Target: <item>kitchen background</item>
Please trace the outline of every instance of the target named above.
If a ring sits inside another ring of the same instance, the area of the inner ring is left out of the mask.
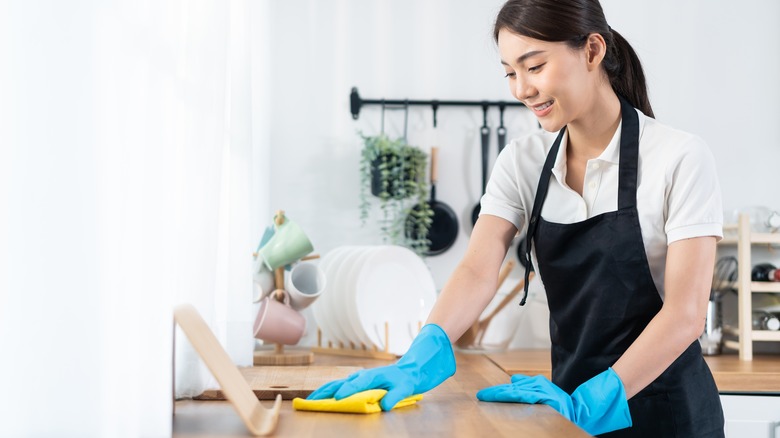
[[[326,2],[304,1],[271,2],[267,5],[269,21],[261,47],[268,90],[261,93],[270,110],[268,118],[254,118],[255,132],[263,133],[270,147],[256,186],[271,188],[264,203],[258,203],[252,229],[258,239],[273,210],[283,208],[312,234],[316,250],[324,253],[341,244],[381,243],[375,223],[360,227],[358,162],[362,143],[357,133],[379,134],[381,119],[380,106],[364,106],[357,121],[350,118],[349,89],[355,85],[363,98],[466,100],[512,100],[491,34],[491,23],[503,1],[405,1],[387,2]],[[655,113],[660,121],[703,137],[710,146],[717,161],[726,212],[761,205],[780,210],[780,200],[773,196],[780,153],[780,132],[773,128],[780,120],[780,106],[774,104],[780,97],[780,30],[773,24],[780,15],[780,4],[767,0],[736,4],[717,1],[606,1],[602,2],[609,24],[629,40],[644,63]],[[438,144],[441,156],[438,197],[452,206],[461,221],[461,232],[452,250],[427,260],[440,288],[466,248],[470,231],[470,211],[481,195],[480,144],[481,108],[440,108],[438,128],[433,129],[431,108],[410,107],[408,141],[426,150]],[[523,108],[509,108],[505,116],[509,139],[536,129],[534,118]],[[399,136],[403,128],[403,111],[386,111],[386,131]],[[497,152],[495,129],[498,125],[498,109],[490,109],[491,161]]]
[[[382,127],[381,106],[362,106],[358,120],[353,120],[349,110],[349,90],[356,86],[363,99],[512,100],[491,34],[491,24],[502,0],[478,2],[410,1],[361,3],[289,1],[269,3],[267,17],[271,17],[256,54],[269,62],[262,67],[267,86],[261,93],[270,110],[268,118],[254,118],[255,132],[262,133],[270,146],[255,186],[272,188],[252,219],[256,239],[274,210],[282,208],[311,234],[317,252],[325,253],[340,245],[382,243],[377,202],[368,223],[361,227],[359,162],[362,142],[358,134],[377,135]],[[737,7],[722,1],[607,1],[602,2],[609,24],[627,38],[643,61],[656,118],[669,125],[697,134],[709,144],[717,162],[723,196],[725,222],[736,221],[735,212],[761,206],[780,211],[780,201],[769,193],[776,185],[776,164],[780,158],[780,133],[772,128],[780,119],[780,108],[772,104],[780,95],[780,55],[780,30],[771,24],[780,16],[780,4],[770,1],[754,1]],[[452,248],[440,255],[426,258],[438,289],[442,287],[465,251],[471,229],[470,213],[481,194],[480,128],[483,116],[481,107],[443,107],[438,110],[438,126],[433,128],[431,107],[410,106],[407,140],[427,151],[433,146],[441,147],[437,198],[452,206],[460,222],[460,233]],[[511,347],[544,346],[543,328],[522,315],[522,309],[509,309],[522,321],[518,331],[532,336],[516,336]],[[508,108],[504,116],[509,138],[537,129],[534,117],[524,108]],[[404,134],[404,110],[385,111],[385,130],[394,137]],[[497,153],[498,108],[489,111],[491,165]],[[501,291],[507,293],[523,273],[517,266]],[[777,261],[775,253],[757,250],[754,262]],[[734,317],[735,297],[725,296],[726,318]],[[720,255],[735,254],[735,247],[723,247]],[[313,330],[303,342],[314,343]],[[762,343],[757,350],[777,347]],[[542,306],[533,308],[534,314],[545,310]]]
[[[184,300],[196,304],[238,365],[251,364],[250,256],[274,210],[283,209],[307,231],[320,255],[340,245],[380,243],[375,225],[360,227],[358,162],[361,145],[357,132],[379,133],[380,107],[364,107],[357,122],[350,117],[348,95],[354,85],[365,98],[412,99],[512,100],[489,32],[501,0],[263,1],[6,1],[0,1],[0,255],[0,370],[8,397],[0,398],[0,418],[9,436],[166,436],[171,432],[171,305]],[[657,119],[701,136],[709,143],[718,165],[726,213],[759,205],[780,210],[776,195],[780,110],[780,3],[773,0],[602,1],[609,23],[630,41],[643,61]],[[426,259],[440,288],[467,245],[470,211],[480,195],[479,144],[480,108],[441,108],[434,131],[430,108],[411,107],[407,140],[423,148],[442,147],[438,197],[452,206],[462,223],[457,242],[447,253]],[[510,138],[534,129],[535,121],[521,109],[507,109],[505,120]],[[403,123],[402,111],[386,113],[386,132],[399,136]],[[496,156],[497,110],[490,112],[491,158]],[[756,252],[755,261],[780,261],[775,252]],[[198,367],[192,357],[180,366]]]

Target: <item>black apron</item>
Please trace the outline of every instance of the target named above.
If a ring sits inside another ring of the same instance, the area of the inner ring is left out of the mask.
[[[529,225],[525,251],[530,263],[531,240],[535,246],[540,274],[547,293],[550,311],[550,333],[552,344],[552,381],[568,393],[572,393],[579,385],[612,366],[635,340],[662,307],[662,301],[654,284],[645,253],[636,205],[639,129],[638,115],[633,107],[621,97],[622,126],[620,142],[618,209],[572,224],[561,224],[544,221],[540,214],[546,196],[551,174],[565,128],[561,131],[548,154],[539,182]],[[716,385],[709,369],[703,359],[698,341],[694,341],[656,380],[628,401],[634,427],[605,434],[604,437],[722,437],[724,433],[724,419]]]

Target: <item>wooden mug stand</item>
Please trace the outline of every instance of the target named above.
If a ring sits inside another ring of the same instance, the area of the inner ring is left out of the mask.
[[[284,351],[284,344],[276,343],[273,351],[267,350],[254,350],[253,365],[307,365],[313,363],[313,352],[309,350],[289,351]],[[278,267],[274,272],[274,286],[275,290],[272,293],[274,298],[281,302],[284,300],[285,293],[284,286],[284,267]],[[275,222],[278,226],[284,223],[284,211],[280,210],[275,217]],[[308,259],[314,258],[310,256]]]

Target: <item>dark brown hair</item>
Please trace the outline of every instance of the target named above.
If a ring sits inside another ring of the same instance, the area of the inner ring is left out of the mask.
[[[614,91],[625,98],[647,116],[654,117],[648,96],[645,77],[639,58],[628,42],[608,25],[599,0],[509,0],[503,6],[497,16],[494,27],[494,38],[497,43],[499,31],[505,29],[517,34],[540,40],[551,42],[565,42],[572,48],[578,49],[585,46],[588,34],[599,33],[606,42],[607,49],[602,65]]]

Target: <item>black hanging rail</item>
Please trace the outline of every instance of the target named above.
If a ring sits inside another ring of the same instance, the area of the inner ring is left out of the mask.
[[[360,111],[363,105],[405,106],[430,106],[433,111],[433,126],[436,127],[437,123],[437,111],[440,106],[473,106],[482,107],[485,112],[490,106],[499,107],[503,114],[504,107],[524,107],[525,105],[519,102],[491,101],[439,100],[420,100],[398,99],[367,99],[361,98],[358,92],[357,87],[353,87],[350,94],[350,106],[353,119],[358,120]]]

